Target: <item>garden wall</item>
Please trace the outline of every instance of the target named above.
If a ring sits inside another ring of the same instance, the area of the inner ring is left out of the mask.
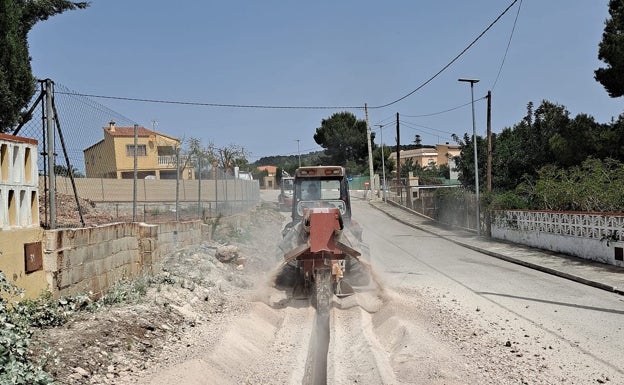
[[[494,238],[571,255],[608,264],[624,267],[624,214],[560,212],[505,210],[493,212],[491,228],[491,236]]]
[[[198,220],[189,222],[176,222],[153,225],[141,223],[119,223],[95,227],[76,229],[46,230],[44,234],[44,259],[43,268],[46,273],[48,288],[55,296],[83,294],[91,292],[97,297],[101,296],[116,282],[122,279],[132,279],[143,273],[152,274],[160,270],[162,258],[180,248],[200,243],[202,239],[202,230],[208,227]]]

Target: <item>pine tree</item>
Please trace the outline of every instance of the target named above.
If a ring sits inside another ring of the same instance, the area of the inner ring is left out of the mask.
[[[624,95],[624,2],[621,0],[610,0],[609,5],[609,10],[610,18],[606,20],[605,27],[599,47],[598,58],[606,63],[608,67],[595,70],[595,80],[601,83],[611,97],[619,97]]]
[[[88,3],[84,2],[77,3],[65,0],[0,0],[0,132],[9,132],[22,118],[21,111],[27,106],[35,91],[35,80],[31,68],[27,37],[29,32],[36,23],[67,10],[87,8]]]

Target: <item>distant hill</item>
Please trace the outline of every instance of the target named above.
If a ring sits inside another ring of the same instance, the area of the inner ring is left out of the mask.
[[[275,155],[273,156],[267,156],[260,158],[251,165],[257,166],[270,165],[280,167],[287,170],[294,170],[299,165],[299,155]],[[312,165],[320,163],[323,155],[323,151],[319,151],[315,152],[311,152],[306,154],[301,154],[301,165]]]

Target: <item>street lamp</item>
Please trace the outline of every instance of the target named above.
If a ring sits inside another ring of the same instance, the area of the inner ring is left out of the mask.
[[[299,146],[300,141],[299,139],[295,140],[297,141],[298,157],[298,167],[301,167],[301,160]]]
[[[384,202],[387,202],[386,195],[386,186],[385,165],[385,158],[383,140],[383,125],[375,125],[380,128],[380,140],[381,144],[382,160],[382,178],[383,182],[382,189],[383,198]]]
[[[474,101],[474,83],[479,82],[479,79],[473,79],[461,78],[457,80],[461,82],[466,82],[470,83],[471,91],[472,120],[473,132],[474,158],[475,178],[476,200],[476,219],[477,235],[480,236],[480,210],[479,203],[480,205],[479,194],[479,182],[478,165],[477,146],[477,142],[475,122]]]

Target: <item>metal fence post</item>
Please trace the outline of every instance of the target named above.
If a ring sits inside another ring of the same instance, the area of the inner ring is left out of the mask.
[[[52,100],[52,82],[50,79],[46,79],[46,115],[48,154],[48,168],[49,190],[49,196],[50,216],[49,229],[56,229],[56,202],[55,198],[56,196],[55,173],[55,142],[54,119]]]
[[[133,222],[137,222],[137,176],[138,154],[138,124],[134,124],[134,141],[133,178]]]
[[[179,146],[177,147],[176,148],[176,186],[175,211],[175,215],[176,223],[179,219],[179,180],[180,176],[179,163],[179,154],[180,150]]]
[[[199,173],[198,178],[198,218],[202,220],[202,216],[201,191],[201,184],[202,178],[201,180],[202,168],[202,161],[200,156],[198,156],[198,169]]]

